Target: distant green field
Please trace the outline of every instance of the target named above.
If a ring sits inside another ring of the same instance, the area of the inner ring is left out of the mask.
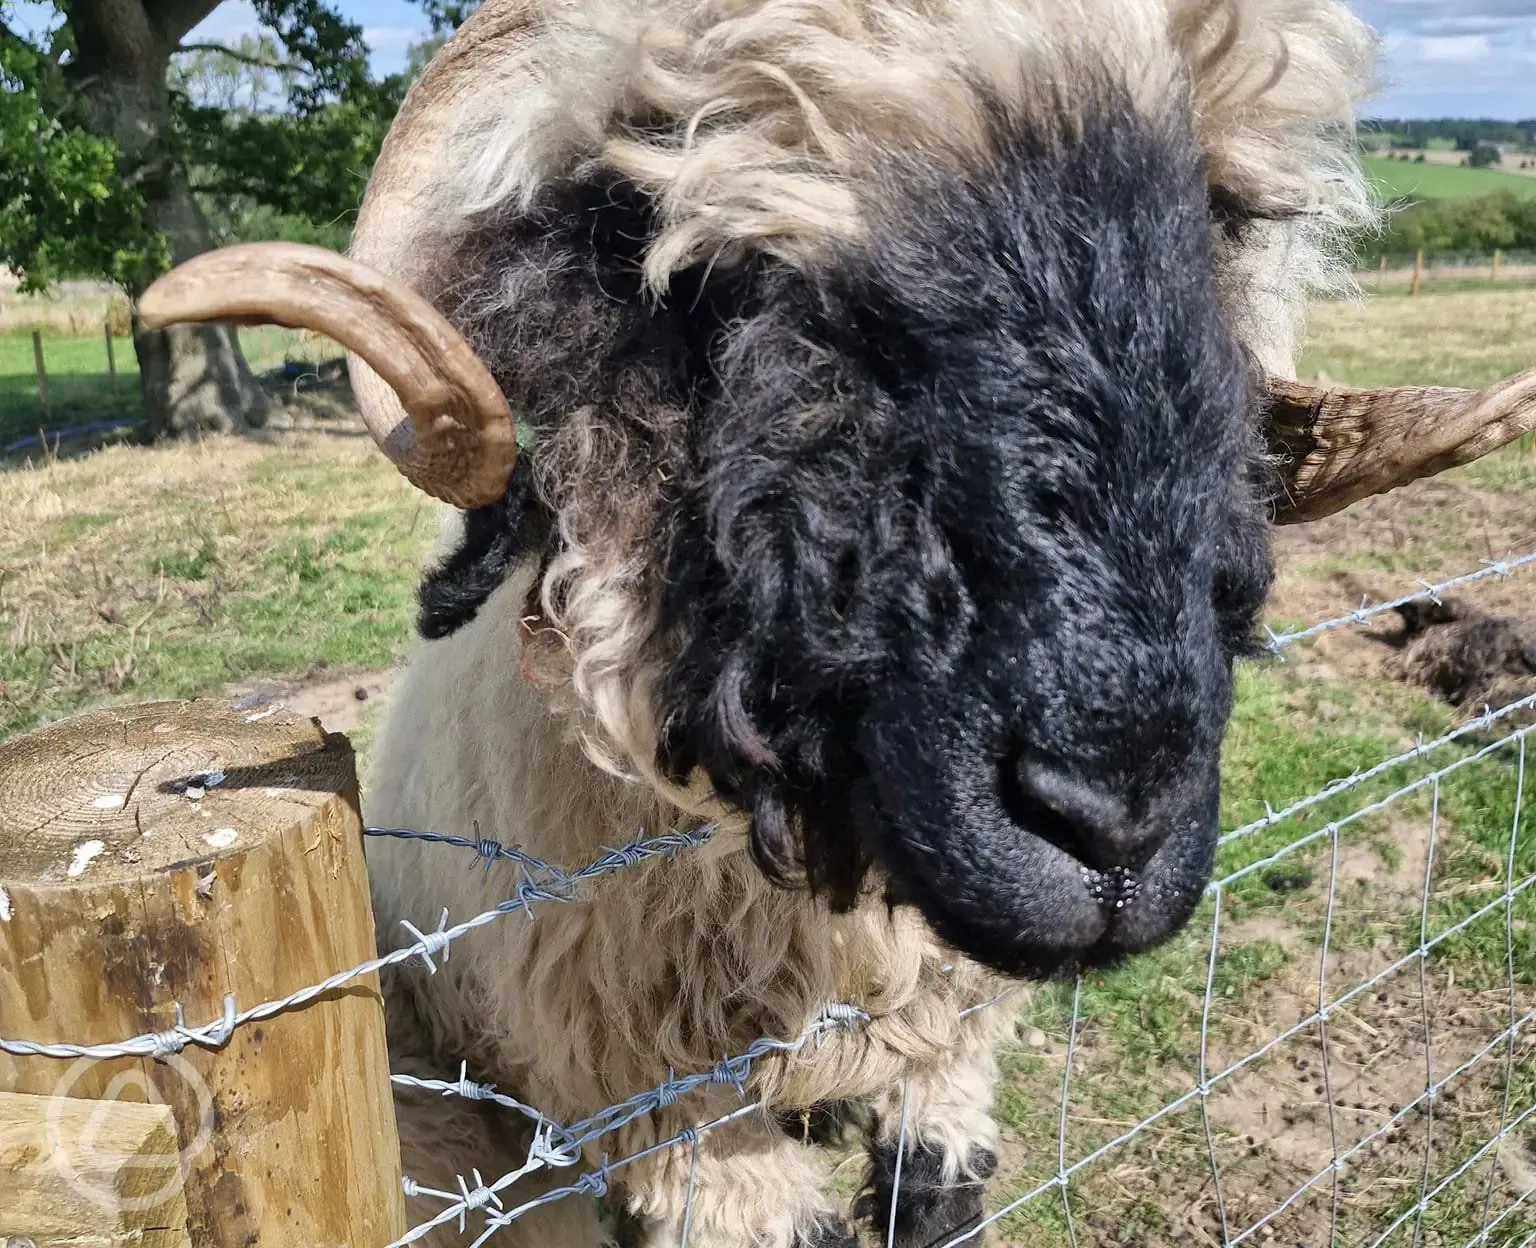
[[[46,412],[39,398],[31,333],[0,334],[0,445],[43,429],[56,429],[108,420],[137,418],[141,413],[138,372],[132,339],[121,338],[114,340],[118,387],[114,394],[110,384],[105,343],[102,336],[76,337],[43,333],[43,344],[49,403]],[[277,366],[299,344],[297,333],[268,326],[241,330],[242,347],[251,366],[258,370]]]
[[[1365,157],[1364,163],[1371,180],[1377,185],[1380,197],[1388,202],[1404,199],[1467,199],[1509,190],[1522,197],[1536,198],[1536,179],[1497,171],[1431,164],[1420,164],[1377,157]]]

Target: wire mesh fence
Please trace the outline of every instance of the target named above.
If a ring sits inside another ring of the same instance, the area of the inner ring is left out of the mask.
[[[1223,833],[1205,900],[1181,937],[1119,969],[1018,989],[968,1009],[1016,1014],[1019,1042],[1004,1053],[994,1109],[1003,1132],[986,1214],[946,1244],[1337,1244],[1519,1248],[1536,1243],[1536,861],[1528,737],[1536,728],[1536,689],[1437,735],[1354,762],[1351,772],[1295,793]],[[676,1149],[690,1209],[701,1152],[727,1123],[771,1112],[754,1091],[757,1068],[871,1023],[863,1001],[829,1002],[798,1036],[763,1037],[705,1070],[681,1073],[577,1121],[563,1122],[506,1091],[470,1078],[394,1076],[401,1088],[491,1105],[530,1124],[532,1145],[513,1169],[468,1166],[450,1190],[405,1177],[405,1193],[438,1209],[396,1244],[412,1244],[446,1227],[477,1248],[535,1209],[564,1200],[606,1196],[637,1162]],[[227,999],[222,1018],[105,1046],[38,1045],[0,1039],[0,1052],[55,1057],[167,1056],[190,1045],[221,1046],[237,1028],[301,1004],[375,969],[409,963],[426,975],[482,926],[584,899],[626,868],[701,850],[713,833],[711,828],[632,840],[571,871],[482,836],[370,828],[370,836],[419,840],[468,857],[468,865],[513,863],[522,881],[514,894],[482,915],[410,929],[411,944],[285,999],[244,1008]],[[1369,628],[1386,612],[1485,581],[1536,572],[1535,554],[1486,563],[1465,575],[1270,638],[1276,660],[1341,629]],[[740,1103],[626,1156],[605,1148],[627,1124],[724,1086]],[[897,1243],[895,1210],[872,1242]],[[897,1140],[909,1136],[903,1094]],[[900,1202],[902,1146],[893,1180]]]

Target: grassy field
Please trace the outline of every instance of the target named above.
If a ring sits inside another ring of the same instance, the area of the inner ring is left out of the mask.
[[[276,443],[215,438],[195,445],[108,448],[81,458],[52,460],[0,472],[0,737],[106,699],[193,695],[246,679],[389,666],[408,643],[417,566],[434,525],[430,504],[405,484],[359,429],[342,432],[283,435]]]
[[[1536,179],[1490,169],[1473,169],[1427,162],[1423,164],[1395,160],[1377,156],[1367,156],[1364,160],[1368,175],[1379,188],[1380,197],[1387,202],[1409,199],[1465,199],[1507,190],[1524,197],[1536,196]]]
[[[28,327],[0,333],[0,447],[27,434],[110,420],[137,418],[141,411],[137,364],[131,338],[125,336],[114,339],[114,355],[119,382],[114,390],[111,380],[105,338],[101,329],[82,335],[45,326],[41,331],[49,401],[46,411],[39,396],[31,331]],[[251,367],[258,371],[280,366],[289,355],[314,358],[312,346],[301,334],[276,328],[260,327],[241,330],[241,342]],[[324,354],[337,354],[327,343]]]
[[[1340,301],[1316,305],[1309,320],[1309,341],[1300,364],[1301,376],[1312,376],[1321,371],[1337,381],[1363,386],[1396,385],[1437,385],[1479,387],[1533,366],[1531,335],[1536,319],[1536,289],[1510,288],[1489,289],[1485,284],[1481,289],[1443,292],[1414,299],[1397,293],[1360,302]]]
[[[174,446],[120,446],[0,469],[0,737],[103,701],[185,695],[269,682],[301,694],[308,686],[379,687],[408,646],[416,570],[435,530],[433,507],[408,488],[355,429]],[[1395,1117],[1423,1093],[1427,1058],[1439,1081],[1536,1002],[1536,906],[1529,892],[1438,945],[1423,967],[1404,968],[1330,1017],[1326,1046],[1317,1026],[1305,1028],[1199,1098],[1073,1175],[1067,1200],[1054,1188],[1004,1219],[996,1243],[1032,1248],[1069,1243],[1146,1246],[1219,1244],[1269,1215],[1308,1180],[1324,1175],[1250,1242],[1263,1245],[1359,1244],[1414,1205],[1421,1187],[1449,1177],[1500,1125],[1506,1070],[1514,1111],[1536,1099],[1536,1053],[1529,1033],[1448,1082],[1431,1115],[1411,1114],[1339,1170],[1336,1238],[1332,1155]],[[1516,877],[1536,869],[1531,789],[1517,823],[1515,757],[1507,752],[1468,765],[1440,787],[1433,861],[1428,860],[1429,795],[1407,798],[1224,890],[1217,959],[1210,961],[1214,904],[1208,901],[1184,936],[1124,969],[1085,980],[1075,1034],[1069,985],[1036,989],[1021,1006],[1018,1046],[1006,1055],[998,1109],[1004,1140],[994,1202],[1024,1194],[1197,1086],[1201,1059],[1215,1072],[1278,1036],[1318,1006],[1320,968],[1330,1000],[1398,959],[1499,897],[1513,828]],[[1454,726],[1458,713],[1391,678],[1382,645],[1352,629],[1300,648],[1287,662],[1245,666],[1226,755],[1223,825],[1232,828]],[[1310,622],[1499,556],[1536,549],[1536,456],[1518,449],[1277,538],[1280,576],[1268,616],[1278,626]],[[1536,291],[1506,289],[1319,306],[1302,371],[1353,383],[1480,384],[1527,366]],[[1470,1167],[1387,1243],[1460,1248],[1520,1194],[1530,1131],[1509,1148]],[[1220,870],[1232,871],[1424,774],[1420,763],[1223,849]],[[1536,571],[1468,592],[1489,609],[1536,616]],[[1522,1207],[1486,1238],[1487,1248],[1517,1248],[1536,1226]],[[1058,1135],[1069,1038],[1073,1056],[1064,1147]],[[1437,755],[1437,765],[1471,756],[1471,744]]]

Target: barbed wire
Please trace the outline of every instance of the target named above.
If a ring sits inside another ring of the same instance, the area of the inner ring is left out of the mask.
[[[973,1241],[998,1222],[1044,1196],[1059,1194],[1068,1242],[1079,1242],[1070,1191],[1074,1179],[1174,1115],[1199,1105],[1222,1248],[1240,1248],[1331,1181],[1333,1233],[1338,1230],[1342,1170],[1416,1114],[1425,1116],[1432,1144],[1437,1100],[1450,1085],[1488,1062],[1504,1046],[1504,1088],[1497,1129],[1473,1154],[1431,1186],[1428,1142],[1416,1197],[1371,1243],[1378,1246],[1411,1221],[1420,1226],[1434,1200],[1525,1125],[1536,1109],[1513,1104],[1515,1046],[1536,1020],[1536,1010],[1517,1010],[1514,903],[1536,885],[1536,872],[1516,877],[1516,852],[1524,793],[1526,744],[1534,723],[1466,753],[1214,879],[1206,889],[1213,902],[1195,1086],[1074,1160],[1069,1156],[1070,1092],[1082,1023],[1083,982],[1073,989],[1058,1117],[1054,1173],[948,1241],[946,1248]],[[464,1235],[471,1214],[485,1218],[473,1248],[534,1209],[572,1197],[605,1195],[613,1173],[670,1148],[691,1147],[683,1238],[686,1244],[701,1137],[727,1124],[768,1109],[749,1090],[754,1070],[765,1059],[793,1056],[833,1031],[854,1029],[870,1021],[857,1002],[828,1005],[792,1040],[763,1037],[703,1071],[676,1076],[578,1120],[562,1123],[527,1103],[472,1078],[465,1062],[456,1080],[393,1075],[396,1087],[499,1106],[533,1124],[532,1140],[524,1164],[487,1182],[478,1168],[456,1176],[456,1190],[436,1189],[404,1178],[406,1196],[443,1202],[444,1208],[389,1247],[402,1248],[451,1223]],[[244,1011],[226,994],[219,1019],[189,1027],[176,1004],[174,1027],[110,1044],[76,1045],[0,1039],[0,1051],[14,1056],[62,1058],[167,1057],[191,1045],[219,1049],[239,1027],[298,1008],[370,973],[417,960],[432,974],[461,937],[515,913],[534,919],[537,905],[575,902],[583,885],[651,860],[668,860],[707,844],[716,830],[711,826],[646,838],[643,833],[572,871],[473,831],[472,837],[400,828],[365,828],[368,837],[408,840],[470,851],[469,869],[508,862],[521,876],[516,892],[488,911],[450,927],[446,910],[431,931],[403,922],[413,942],[288,996]],[[1332,849],[1316,1008],[1237,1059],[1212,1072],[1209,1043],[1224,906],[1234,887],[1290,857],[1326,843]],[[1310,1030],[1322,1040],[1331,1160],[1304,1179],[1274,1208],[1241,1230],[1234,1226],[1209,1109],[1214,1091]],[[1426,792],[1432,798],[1418,945],[1342,992],[1331,991],[1326,978],[1338,894],[1340,836],[1356,825]],[[1425,1043],[1424,1089],[1367,1134],[1344,1147],[1336,1121],[1329,1023],[1365,994],[1412,967],[1420,977]],[[1500,894],[1437,933],[1429,932],[1430,898],[1443,784],[1458,773],[1518,747],[1515,805]],[[1502,909],[1505,921],[1505,976],[1509,1013],[1507,1026],[1449,1072],[1436,1078],[1425,975],[1432,954]],[[515,1184],[540,1170],[575,1170],[602,1140],[706,1087],[734,1086],[743,1105],[614,1161],[606,1157],[564,1185],[511,1204]],[[1220,836],[1225,847],[1301,817],[1398,769],[1432,759],[1536,706],[1534,694],[1476,717],[1301,798]],[[1269,633],[1273,653],[1348,626],[1368,627],[1377,617],[1417,601],[1440,602],[1446,592],[1536,564],[1535,554],[1485,563],[1479,570],[1392,600],[1289,633]],[[1482,1196],[1481,1228],[1463,1248],[1485,1248],[1491,1233],[1531,1207],[1535,1186],[1495,1213],[1496,1163]],[[892,1236],[907,1134],[908,1087],[904,1083],[888,1240]],[[1019,990],[1015,988],[960,1010],[961,1019],[996,1006]]]
[[[233,994],[226,994],[220,1019],[194,1028],[185,1025],[180,1005],[175,1005],[176,1025],[167,1031],[147,1033],[117,1042],[87,1045],[38,1043],[24,1040],[0,1038],[0,1052],[22,1057],[109,1059],[123,1057],[169,1057],[192,1045],[215,1050],[224,1046],[236,1029],[299,1008],[357,979],[418,958],[435,974],[435,956],[447,956],[452,943],[473,931],[519,912],[533,920],[533,903],[568,903],[575,900],[577,887],[654,857],[670,858],[682,850],[700,848],[713,836],[714,824],[700,829],[645,838],[643,832],[627,845],[606,849],[591,863],[572,874],[532,858],[525,863],[525,875],[515,894],[491,909],[450,928],[445,909],[436,928],[426,933],[407,921],[402,924],[416,938],[413,944],[363,963],[282,998],[238,1012]],[[435,834],[391,830],[380,835],[438,840]],[[552,883],[538,884],[527,873],[535,868],[547,874]]]
[[[1523,793],[1524,742],[1536,729],[1536,724],[1519,729],[1293,841],[1275,853],[1231,871],[1209,885],[1216,902],[1201,1035],[1201,1072],[1197,1086],[1068,1166],[1063,1133],[1057,1174],[998,1210],[968,1234],[949,1242],[959,1245],[1050,1190],[1061,1190],[1071,1242],[1077,1242],[1066,1189],[1072,1178],[1128,1144],[1166,1118],[1199,1103],[1209,1129],[1208,1100],[1215,1089],[1306,1031],[1326,1029],[1330,1016],[1416,963],[1422,968],[1435,951],[1536,886],[1536,874],[1509,881],[1503,893],[1432,937],[1423,928],[1418,946],[1332,999],[1320,995],[1318,1008],[1249,1053],[1212,1074],[1205,1067],[1210,1005],[1223,895],[1234,884],[1308,846],[1337,838],[1349,827],[1427,789],[1437,794],[1443,781],[1501,751],[1521,748],[1520,786]],[[591,1194],[598,1178],[640,1157],[623,1158],[585,1176],[583,1182],[556,1189],[509,1210],[492,1204],[482,1191],[499,1197],[519,1179],[549,1164],[573,1164],[577,1149],[562,1153],[536,1138],[528,1163],[491,1184],[472,1187],[461,1177],[459,1192],[411,1191],[450,1201],[448,1208],[399,1243],[406,1244],[476,1209],[497,1208],[486,1224],[487,1234],[530,1211],[571,1195]],[[794,1042],[761,1040],[738,1059],[726,1059],[710,1071],[670,1081],[568,1127],[546,1126],[549,1136],[560,1132],[567,1141],[585,1132],[582,1145],[671,1103],[678,1096],[709,1083],[745,1082],[754,1055],[798,1049],[828,1021],[826,1016]],[[1226,1230],[1223,1243],[1235,1248],[1255,1235],[1358,1154],[1460,1078],[1506,1041],[1511,1044],[1536,1016],[1533,1011],[1512,1022],[1475,1055],[1426,1089],[1390,1118],[1388,1123],[1347,1149],[1338,1150],[1332,1162],[1302,1183],[1279,1208],[1239,1235]],[[1468,733],[1456,731],[1322,791],[1332,797],[1394,765],[1431,756],[1458,743]],[[1536,702],[1534,697],[1472,720],[1469,729],[1485,728]],[[1267,819],[1265,826],[1299,815],[1322,799],[1315,796]],[[1081,981],[1074,994],[1068,1057],[1070,1064],[1079,1024]],[[1010,992],[961,1011],[963,1017],[993,1006]],[[656,1148],[685,1144],[695,1139],[687,1130]],[[1336,861],[1330,876],[1330,916],[1337,877]],[[1527,1118],[1524,1114],[1505,1128],[1502,1139]],[[1213,1139],[1208,1135],[1211,1165],[1217,1171]],[[1225,1221],[1225,1201],[1218,1195],[1218,1207]],[[1062,1111],[1064,1124],[1068,1105],[1064,1093]],[[458,1085],[436,1085],[452,1093]]]
[[[423,1188],[407,1177],[405,1184],[406,1195],[444,1198],[450,1206],[389,1247],[396,1248],[415,1242],[430,1231],[491,1204],[516,1181],[545,1167],[567,1167],[577,1164],[587,1146],[650,1113],[670,1107],[681,1098],[706,1086],[732,1086],[747,1100],[746,1082],[756,1064],[765,1057],[793,1055],[832,1031],[846,1030],[869,1021],[869,1015],[859,1007],[838,1003],[828,1005],[798,1037],[788,1042],[762,1037],[736,1055],[727,1056],[707,1071],[666,1081],[577,1122],[562,1127],[533,1112],[539,1124],[525,1165],[485,1185],[476,1172],[474,1189],[459,1175],[459,1193]],[[582,1190],[578,1187],[559,1189],[504,1214],[508,1223],[525,1212]],[[687,1142],[707,1128],[688,1128],[674,1139],[623,1159],[620,1164],[630,1164],[661,1149]],[[465,1095],[463,1072],[460,1082],[409,1080],[410,1086],[428,1086],[447,1095]],[[485,1085],[468,1084],[468,1097],[478,1100],[496,1100]],[[719,1125],[740,1115],[733,1113],[709,1125]],[[513,1101],[513,1106],[526,1114],[529,1108]]]
[[[1223,846],[1288,821],[1295,816],[1364,785],[1386,773],[1423,758],[1468,736],[1480,733],[1525,710],[1536,710],[1536,693],[1495,710],[1488,709],[1435,740],[1426,742],[1421,732],[1414,747],[1368,768],[1332,782],[1321,790],[1277,811],[1270,808],[1267,802],[1265,816],[1234,829],[1219,838],[1218,845]]]
[[[1440,603],[1444,593],[1491,578],[1507,579],[1514,572],[1536,562],[1536,551],[1520,557],[1501,560],[1485,560],[1480,570],[1436,584],[1420,581],[1421,589],[1390,601],[1368,606],[1364,604],[1354,611],[1313,625],[1304,629],[1283,633],[1267,629],[1271,654],[1282,657],[1285,649],[1300,642],[1341,628],[1367,626],[1377,617],[1414,603],[1423,602]]]

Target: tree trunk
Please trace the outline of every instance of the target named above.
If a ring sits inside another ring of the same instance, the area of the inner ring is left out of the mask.
[[[187,31],[216,6],[218,0],[73,0],[69,14],[79,53],[67,72],[88,104],[93,131],[114,141],[122,151],[123,175],[145,198],[148,224],[167,238],[173,264],[210,249],[211,239],[186,173],[169,142],[170,104],[166,81],[170,55]],[[192,435],[203,431],[240,432],[265,424],[271,403],[249,370],[233,326],[192,325],[151,332],[135,323],[135,345],[150,433],[155,437]],[[154,275],[146,272],[132,293],[136,296]]]

